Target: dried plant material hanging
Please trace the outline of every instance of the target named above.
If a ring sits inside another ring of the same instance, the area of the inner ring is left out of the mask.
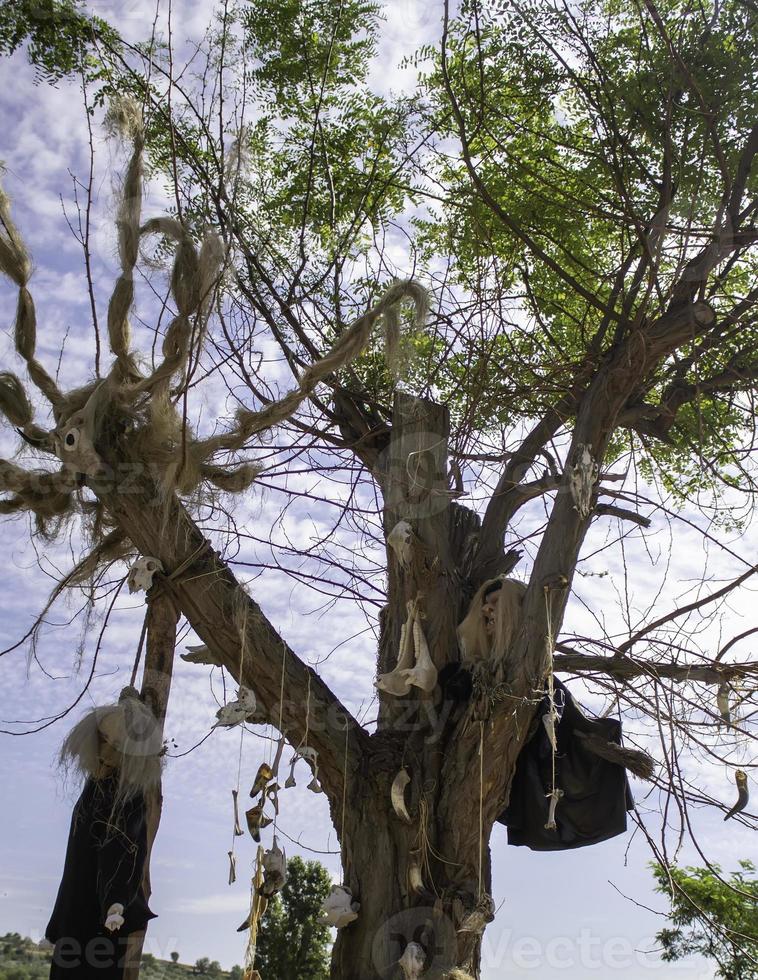
[[[361,904],[354,900],[350,889],[343,885],[333,885],[328,896],[324,900],[321,907],[321,914],[319,918],[319,924],[331,926],[338,928],[344,928],[357,919]]]
[[[159,573],[163,573],[164,569],[161,561],[155,557],[145,556],[137,559],[132,565],[128,575],[127,582],[130,594],[141,590],[147,592],[152,588],[154,576]]]
[[[246,924],[249,929],[249,934],[245,957],[245,971],[244,976],[251,980],[260,979],[258,972],[254,970],[260,922],[267,908],[268,901],[262,892],[264,881],[264,868],[263,863],[264,849],[259,846],[257,852],[255,866],[251,888],[251,907],[249,916]]]
[[[741,812],[747,807],[749,800],[748,778],[745,771],[738,769],[735,773],[735,781],[738,792],[738,797],[736,802],[724,818],[724,821],[735,815]]]
[[[411,823],[411,818],[407,810],[405,799],[405,790],[409,783],[411,778],[407,770],[404,768],[398,772],[393,781],[391,788],[391,801],[394,812],[400,819],[409,824]]]
[[[591,513],[593,492],[598,479],[599,471],[598,464],[591,454],[592,444],[579,444],[576,451],[575,462],[569,473],[569,489],[576,509],[582,519],[586,519]]]
[[[240,826],[238,796],[238,792],[236,789],[232,790],[234,812],[234,829],[233,833],[235,837],[244,835],[244,832]]]

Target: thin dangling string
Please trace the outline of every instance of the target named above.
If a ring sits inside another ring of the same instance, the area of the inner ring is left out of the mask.
[[[283,727],[283,707],[286,663],[286,646],[282,641],[282,657],[280,686],[279,707],[277,729],[278,734],[281,738]],[[278,795],[274,809],[274,819],[273,832],[276,836],[278,817]],[[273,750],[273,738],[269,746],[269,765],[271,762],[271,753]]]
[[[547,680],[550,726],[549,732],[551,747],[551,792],[547,795],[550,800],[548,819],[544,829],[556,830],[555,811],[558,803],[563,793],[557,786],[557,766],[556,762],[557,752],[556,716],[553,661],[554,642],[552,622],[552,599],[549,586],[544,586],[546,617],[546,651],[549,658],[549,668]]]
[[[478,899],[481,900],[483,892],[483,756],[484,734],[484,722],[480,720],[479,761],[480,790],[479,805],[479,847],[478,862],[479,866],[478,871]]]
[[[241,643],[239,681],[239,687],[243,684],[246,644],[246,634],[248,606],[246,602],[243,615],[242,628],[240,634]],[[240,736],[238,756],[238,765],[236,783],[235,812],[239,795],[241,779],[241,767],[242,763],[245,726],[244,721],[240,726]],[[236,821],[233,829],[230,856],[230,880],[235,870],[236,831]],[[233,884],[231,879],[228,884]]]

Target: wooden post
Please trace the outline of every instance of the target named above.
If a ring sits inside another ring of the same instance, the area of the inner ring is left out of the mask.
[[[167,586],[158,579],[147,595],[147,618],[145,663],[140,694],[142,700],[152,709],[162,733],[166,715],[171,684],[179,611]],[[146,797],[147,851],[143,879],[144,896],[149,900],[151,893],[150,864],[152,849],[158,830],[162,809],[162,793],[160,786]],[[123,980],[138,980],[145,930],[129,936]]]

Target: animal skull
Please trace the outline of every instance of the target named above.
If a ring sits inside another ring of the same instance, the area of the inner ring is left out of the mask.
[[[156,573],[164,571],[161,561],[155,557],[145,556],[137,559],[131,567],[127,581],[130,593],[138,591],[149,591],[153,584],[153,579]]]
[[[242,685],[238,691],[237,699],[222,706],[216,713],[217,722],[211,727],[233,727],[243,722],[255,713],[257,706],[257,702],[254,692]]]
[[[281,890],[286,882],[287,874],[285,852],[279,848],[277,837],[274,836],[272,848],[264,852],[262,860],[264,875],[264,883],[262,887],[263,894],[269,898]]]
[[[404,520],[400,520],[395,526],[389,534],[387,538],[387,543],[393,550],[400,565],[405,569],[409,567],[412,559],[413,541],[413,529],[410,523]]]
[[[406,947],[398,963],[403,973],[406,980],[417,980],[423,975],[426,957],[424,949],[417,942],[410,942]]]
[[[320,924],[342,928],[348,925],[357,919],[361,903],[354,901],[351,890],[345,886],[339,885],[333,885],[329,894],[321,905],[321,916],[318,920]]]
[[[588,517],[591,511],[591,502],[593,490],[598,478],[599,472],[598,464],[591,454],[592,444],[581,444],[577,447],[576,462],[569,472],[569,487],[574,503],[575,508],[583,519]]]

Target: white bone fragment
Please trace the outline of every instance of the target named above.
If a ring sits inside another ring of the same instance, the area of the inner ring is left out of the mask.
[[[155,557],[145,556],[135,560],[131,567],[127,578],[127,582],[130,593],[138,591],[147,591],[152,587],[155,574],[164,571],[161,561]]]
[[[262,860],[264,876],[264,882],[262,888],[262,892],[268,899],[282,889],[287,879],[286,856],[285,852],[279,848],[277,837],[274,836],[272,847],[264,853]]]
[[[591,444],[579,444],[577,448],[576,461],[569,473],[569,489],[576,509],[582,519],[587,518],[591,512],[591,502],[593,490],[599,476],[599,467],[591,453],[592,448]]]
[[[321,915],[318,921],[323,925],[333,926],[337,928],[343,928],[357,919],[361,903],[354,901],[351,890],[345,886],[339,885],[333,885],[328,896],[321,905]]]
[[[437,682],[437,670],[432,661],[428,645],[419,621],[415,619],[413,625],[413,631],[415,658],[415,664],[412,669],[403,671],[403,675],[410,685],[415,686],[428,693],[435,689]]]
[[[406,769],[402,768],[397,774],[393,781],[391,788],[391,801],[393,809],[397,816],[405,822],[409,824],[412,822],[406,806],[405,799],[405,790],[411,778]]]
[[[396,557],[402,568],[407,569],[410,565],[412,557],[413,543],[413,529],[410,523],[404,520],[400,520],[395,526],[389,534],[387,538],[387,543],[392,549]]]
[[[256,711],[257,703],[255,695],[249,688],[241,686],[238,691],[238,695],[236,699],[221,707],[216,714],[217,722],[211,727],[233,727],[243,722]]]
[[[545,829],[550,830],[556,830],[557,826],[555,820],[556,808],[564,793],[561,789],[555,788],[548,796],[550,800],[548,819],[545,825]]]
[[[406,947],[398,963],[403,973],[405,980],[419,980],[423,974],[426,960],[426,955],[422,946],[415,942],[410,942]]]

